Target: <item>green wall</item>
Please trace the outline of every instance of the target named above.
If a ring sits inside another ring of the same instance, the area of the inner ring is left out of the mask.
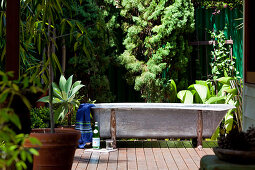
[[[228,9],[228,8],[220,10],[220,14],[213,15],[216,9],[195,8],[195,26],[196,28],[193,36],[190,41],[201,41],[210,40],[210,34],[207,32],[214,30],[218,31],[223,29],[227,39],[233,39],[233,56],[236,57],[236,67],[238,72],[239,72],[238,76],[242,77],[243,69],[243,28],[239,29],[237,28],[239,24],[243,23],[242,17],[242,7],[232,9]],[[211,54],[212,46],[194,46],[192,56],[191,67],[192,73],[191,78],[192,80],[199,79],[208,79],[208,73],[210,73],[210,68]]]

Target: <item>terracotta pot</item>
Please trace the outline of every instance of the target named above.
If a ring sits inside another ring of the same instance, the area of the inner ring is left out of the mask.
[[[33,170],[71,170],[75,150],[78,144],[78,140],[80,137],[80,132],[76,130],[72,129],[62,128],[57,128],[55,129],[56,133],[51,134],[50,129],[46,128],[48,129],[33,129],[31,133],[30,134],[31,137],[34,137],[41,141],[42,145],[42,146],[39,147],[39,156],[34,156],[33,165]],[[37,145],[33,145],[29,142],[25,142],[25,147],[29,147],[38,148],[38,146]]]

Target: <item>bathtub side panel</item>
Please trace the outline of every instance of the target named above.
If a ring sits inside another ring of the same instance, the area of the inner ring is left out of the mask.
[[[196,125],[197,117],[193,113],[193,111],[185,110],[186,111],[180,110],[154,109],[138,109],[134,110],[120,110],[116,112],[117,133],[117,137],[122,138],[166,138],[171,137],[175,138],[180,137],[196,137]]]
[[[195,138],[197,135],[197,119],[198,115],[196,110],[165,109],[115,109],[116,117],[116,132],[117,138]],[[202,111],[203,123],[203,137],[211,137],[218,125],[225,115],[227,111]],[[111,109],[92,109],[92,114],[95,120],[99,122],[100,136],[104,138],[110,138],[110,125]]]

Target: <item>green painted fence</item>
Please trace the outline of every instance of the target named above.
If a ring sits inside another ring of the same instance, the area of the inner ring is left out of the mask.
[[[210,40],[210,36],[209,31],[216,30],[214,31],[224,30],[225,35],[227,39],[233,39],[233,56],[236,57],[236,67],[238,72],[238,76],[242,77],[243,69],[243,28],[237,28],[243,22],[242,17],[242,7],[233,9],[228,9],[228,8],[220,10],[219,14],[214,15],[215,9],[195,8],[195,26],[196,28],[193,36],[189,41],[206,41]],[[211,55],[212,46],[193,46],[192,60],[190,65],[191,69],[191,80],[200,79],[208,79],[208,73],[210,73],[210,69]]]

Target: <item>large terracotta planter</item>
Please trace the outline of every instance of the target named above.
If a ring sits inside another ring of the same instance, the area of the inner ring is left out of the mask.
[[[80,137],[80,132],[76,130],[72,129],[62,128],[57,128],[55,129],[56,133],[51,134],[49,129],[33,129],[31,133],[30,134],[31,137],[34,137],[41,141],[42,145],[39,148],[39,156],[34,156],[33,165],[33,170],[71,170],[75,150],[78,144],[78,140]],[[25,146],[26,147],[31,147],[38,148],[38,146],[32,145],[31,143],[27,142],[26,141]]]

